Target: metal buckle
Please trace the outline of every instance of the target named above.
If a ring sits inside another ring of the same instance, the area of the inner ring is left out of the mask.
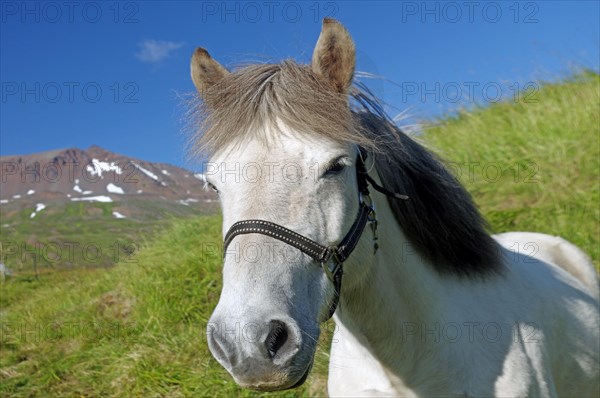
[[[374,209],[374,207],[372,199],[369,194],[365,195],[364,196],[362,192],[359,192],[359,205],[366,205],[368,208],[373,209]]]
[[[335,279],[336,275],[340,270],[342,266],[342,262],[340,260],[338,256],[337,249],[336,247],[330,247],[329,249],[331,254],[327,260],[321,263],[321,266],[330,281],[335,283]]]
[[[374,254],[376,253],[379,247],[378,242],[378,236],[377,232],[378,222],[375,210],[373,207],[371,207],[367,218],[371,228],[373,237],[372,241],[374,250],[373,253]]]

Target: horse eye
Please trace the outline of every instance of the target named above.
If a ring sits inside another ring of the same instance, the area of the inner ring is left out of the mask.
[[[212,184],[209,182],[207,182],[206,181],[204,189],[209,188],[218,193],[219,192],[217,188]]]
[[[341,172],[345,167],[345,166],[342,162],[338,161],[329,166],[327,169],[325,174],[337,174]]]

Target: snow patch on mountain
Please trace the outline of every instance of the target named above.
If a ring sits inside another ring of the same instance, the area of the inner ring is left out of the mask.
[[[118,174],[122,174],[122,169],[118,166],[117,162],[110,162],[100,161],[96,158],[92,159],[92,164],[86,166],[86,170],[93,176],[97,175],[101,178],[105,178],[102,175],[103,172],[108,172],[112,171]]]
[[[36,203],[36,208],[34,212],[30,215],[30,218],[34,218],[36,215],[38,213],[47,207],[46,206],[46,205],[42,203],[38,203],[37,205]]]
[[[73,188],[73,190],[84,195],[87,195],[93,193],[93,191],[89,190],[84,191],[77,185],[76,184]]]
[[[93,193],[93,191],[89,190],[84,191],[80,188],[78,184],[79,184],[79,179],[74,180],[75,184],[73,188],[73,190],[84,195],[87,195]]]
[[[106,187],[107,191],[111,193],[121,194],[125,194],[124,190],[120,187],[112,183],[109,183]]]
[[[159,181],[159,179],[157,175],[146,169],[134,162],[132,162],[133,165],[143,173],[145,174],[151,178],[157,181]]]
[[[180,200],[177,202],[183,205],[188,206],[191,204],[189,203],[194,203],[198,202],[198,200],[193,198],[189,198],[184,200]]]
[[[101,196],[88,197],[78,198],[71,198],[71,201],[81,201],[100,202],[104,202],[106,203],[113,202],[112,198],[108,196],[99,195]]]
[[[127,217],[122,214],[116,211],[113,211],[112,213],[115,218],[120,219],[125,218]]]

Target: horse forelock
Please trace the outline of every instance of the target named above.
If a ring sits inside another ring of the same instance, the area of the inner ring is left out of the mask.
[[[192,101],[191,107],[192,121],[196,131],[192,139],[192,155],[213,154],[227,147],[232,143],[239,142],[249,139],[259,139],[268,144],[270,135],[266,132],[279,129],[282,123],[290,130],[319,136],[338,142],[353,142],[369,147],[372,143],[356,130],[348,102],[348,96],[335,91],[329,82],[313,72],[309,66],[298,64],[292,61],[285,61],[279,64],[250,65],[237,70],[228,75],[202,94],[202,101]]]

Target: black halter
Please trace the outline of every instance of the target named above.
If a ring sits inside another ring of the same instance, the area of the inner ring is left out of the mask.
[[[389,196],[406,200],[407,196],[388,191],[381,187],[369,176],[365,166],[366,152],[361,147],[356,164],[356,172],[358,188],[359,208],[357,217],[347,233],[338,245],[330,246],[325,246],[278,224],[263,220],[246,220],[237,222],[232,225],[225,236],[224,243],[224,252],[234,238],[239,235],[256,233],[272,237],[298,249],[319,263],[329,279],[334,285],[335,295],[331,305],[328,320],[334,314],[339,301],[343,272],[343,263],[348,258],[355,248],[368,222],[372,225],[374,253],[378,250],[377,237],[377,221],[375,211],[368,188],[370,182],[375,189]]]

